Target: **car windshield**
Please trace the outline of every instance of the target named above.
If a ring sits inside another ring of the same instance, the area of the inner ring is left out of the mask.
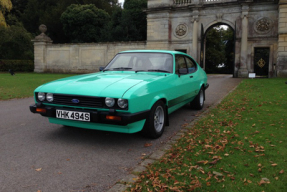
[[[108,65],[104,70],[105,71],[114,71],[118,70],[123,71],[132,71],[139,72],[144,71],[155,72],[159,72],[172,73],[173,71],[173,58],[171,54],[165,53],[121,53],[115,56],[115,57]]]

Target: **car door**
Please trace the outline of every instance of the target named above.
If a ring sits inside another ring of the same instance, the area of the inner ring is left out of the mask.
[[[177,80],[176,78],[177,83],[177,87],[175,89],[176,92],[178,97],[177,98],[177,103],[180,103],[192,97],[193,96],[192,92],[190,88],[190,83],[191,85],[192,78],[188,72],[188,70],[186,60],[184,55],[178,54],[176,55],[175,56],[175,63],[176,69],[175,73],[177,74]],[[181,73],[185,71],[187,72],[185,73]]]
[[[197,70],[197,66],[198,66],[194,60],[189,57],[185,56],[185,60],[187,65],[188,71],[189,80],[188,84],[188,88],[190,92],[191,96],[196,96],[198,93],[200,86],[200,80],[198,76]]]

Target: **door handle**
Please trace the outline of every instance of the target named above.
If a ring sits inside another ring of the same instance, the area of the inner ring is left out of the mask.
[[[193,76],[190,76],[190,78],[193,78]]]

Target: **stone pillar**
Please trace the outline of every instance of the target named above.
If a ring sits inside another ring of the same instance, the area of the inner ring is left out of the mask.
[[[242,8],[242,17],[241,15],[242,21],[242,25],[241,44],[240,61],[240,68],[238,71],[238,77],[248,77],[247,62],[247,58],[248,40],[248,14],[249,6],[245,5],[243,5]]]
[[[279,8],[278,27],[278,43],[277,62],[277,76],[280,77],[287,77],[287,0],[280,0],[279,3]]]
[[[46,68],[46,55],[47,45],[48,45],[52,43],[52,40],[44,33],[47,31],[47,27],[43,24],[39,26],[39,30],[41,31],[41,34],[35,37],[36,38],[31,41],[34,42],[34,72],[45,72]]]
[[[198,46],[198,15],[194,15],[191,21],[192,23],[193,21],[193,29],[192,44],[192,55],[194,59],[198,61],[197,56],[198,50],[197,52]]]

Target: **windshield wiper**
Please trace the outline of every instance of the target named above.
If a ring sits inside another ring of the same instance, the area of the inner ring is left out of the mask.
[[[149,69],[148,71],[162,72],[164,72],[171,73],[169,71],[160,69]]]
[[[145,71],[146,72],[148,70],[136,70],[135,73],[140,72],[144,72]]]
[[[112,68],[103,70],[103,71],[114,70],[128,70],[133,68],[123,67],[119,67],[117,68]]]

